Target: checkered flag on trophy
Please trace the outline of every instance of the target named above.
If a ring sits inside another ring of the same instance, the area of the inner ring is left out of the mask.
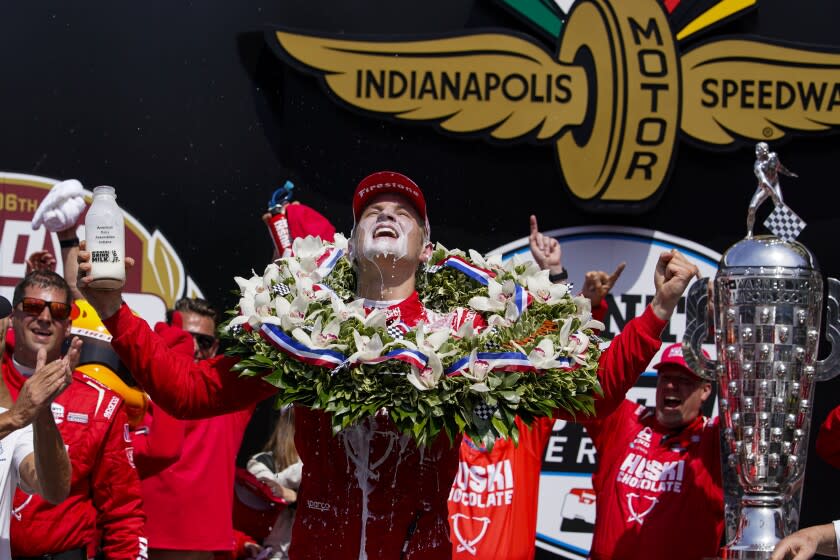
[[[794,241],[805,227],[806,223],[794,212],[786,204],[779,204],[774,209],[764,222],[764,225],[775,235],[779,238],[785,241]]]

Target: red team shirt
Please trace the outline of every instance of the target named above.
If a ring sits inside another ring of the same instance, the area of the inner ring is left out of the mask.
[[[534,558],[539,482],[543,451],[551,434],[554,418],[538,418],[530,428],[517,417],[516,422],[520,430],[519,447],[515,446],[512,440],[502,439],[496,442],[491,452],[480,449],[466,436],[461,447],[459,469],[448,498],[453,558],[503,558],[509,560],[530,559]]]
[[[590,555],[591,559],[650,560],[679,558],[686,560],[716,557],[722,533],[724,516],[720,458],[719,422],[701,416],[679,432],[666,431],[657,423],[653,409],[625,400],[615,412],[602,420],[587,422],[587,430],[598,452],[598,467],[593,477],[593,487],[596,493],[596,523]]]

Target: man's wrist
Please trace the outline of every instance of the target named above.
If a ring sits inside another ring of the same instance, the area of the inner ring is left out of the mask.
[[[80,242],[79,238],[74,235],[73,237],[65,238],[59,238],[59,245],[61,249],[66,249],[80,246]]]
[[[558,273],[550,269],[549,276],[549,281],[553,283],[562,282],[568,280],[568,271],[561,267]]]

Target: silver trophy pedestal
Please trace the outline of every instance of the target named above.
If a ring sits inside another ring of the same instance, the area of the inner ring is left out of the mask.
[[[782,497],[774,495],[763,495],[747,494],[741,499],[739,520],[735,539],[725,546],[723,558],[738,560],[764,560],[771,554],[777,542],[786,536],[786,524]]]

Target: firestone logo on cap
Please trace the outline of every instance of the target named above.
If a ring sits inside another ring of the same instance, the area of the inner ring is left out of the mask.
[[[386,193],[391,192],[403,195],[409,199],[423,220],[427,219],[425,199],[421,189],[409,178],[397,172],[385,171],[380,171],[365,177],[358,185],[354,194],[353,203],[353,210],[354,218],[358,220],[367,200],[379,193]]]
[[[419,194],[419,190],[412,186],[394,182],[388,182],[386,183],[380,183],[373,185],[367,186],[359,190],[358,195],[360,199],[364,199],[368,194],[380,189],[387,189],[388,191],[397,190],[404,190],[415,196]]]

